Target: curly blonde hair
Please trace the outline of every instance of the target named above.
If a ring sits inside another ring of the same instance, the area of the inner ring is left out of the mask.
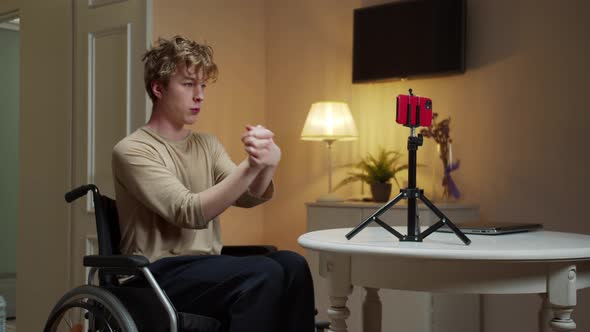
[[[204,82],[213,82],[217,79],[218,73],[217,65],[213,61],[213,50],[210,45],[201,44],[182,36],[177,35],[169,39],[159,38],[154,46],[144,54],[142,60],[144,63],[144,80],[146,91],[154,103],[157,99],[151,88],[151,84],[154,80],[167,86],[171,77],[177,71],[177,66],[183,64],[188,68],[195,66],[196,72],[202,70]]]

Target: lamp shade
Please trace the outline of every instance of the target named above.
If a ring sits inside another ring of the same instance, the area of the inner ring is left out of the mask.
[[[312,104],[300,136],[302,140],[320,141],[349,140],[354,140],[358,138],[358,132],[349,108],[347,104],[343,102],[322,101],[324,102],[317,102]]]

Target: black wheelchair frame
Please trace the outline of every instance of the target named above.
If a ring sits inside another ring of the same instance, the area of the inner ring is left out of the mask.
[[[60,323],[68,310],[77,308],[85,311],[84,318],[90,332],[108,331],[133,332],[141,331],[146,332],[221,332],[221,323],[215,318],[189,313],[178,312],[166,294],[159,286],[149,269],[150,263],[146,257],[137,255],[122,255],[119,249],[120,234],[116,204],[114,200],[101,194],[98,188],[93,183],[76,188],[65,194],[65,199],[69,204],[91,191],[94,204],[99,254],[83,256],[83,265],[90,268],[86,285],[79,286],[66,293],[57,303],[51,312],[45,325],[44,332],[57,332]],[[277,251],[275,246],[223,246],[222,254],[237,256],[262,255]],[[329,322],[316,322],[316,331],[320,332],[329,327]],[[93,285],[97,271],[99,286]],[[125,281],[120,283],[121,277],[130,277]],[[143,286],[136,287],[138,279]],[[113,330],[113,325],[119,327]],[[168,317],[167,321],[161,318]]]

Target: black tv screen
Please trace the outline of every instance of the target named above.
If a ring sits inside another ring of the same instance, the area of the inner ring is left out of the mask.
[[[381,5],[356,9],[354,11],[353,46],[353,83],[371,82],[412,77],[464,72],[465,68],[464,50],[465,46],[465,27],[466,5],[465,0],[404,0]]]

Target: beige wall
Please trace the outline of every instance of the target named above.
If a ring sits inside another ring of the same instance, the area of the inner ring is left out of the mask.
[[[228,244],[249,243],[270,243],[285,249],[302,251],[296,242],[296,235],[305,232],[305,212],[302,202],[312,200],[327,188],[324,144],[299,142],[300,131],[311,100],[330,99],[350,100],[352,86],[349,73],[351,32],[341,35],[341,20],[351,24],[350,11],[358,1],[243,1],[239,0],[181,1],[170,2],[155,0],[153,39],[181,34],[210,43],[214,48],[216,61],[221,69],[218,82],[209,86],[203,111],[193,129],[216,134],[237,163],[245,157],[240,139],[245,124],[259,123],[267,126],[277,133],[276,141],[283,150],[283,159],[276,179],[277,195],[270,203],[250,210],[231,208],[222,215],[224,243]],[[335,147],[342,153],[336,156],[336,162],[344,158],[349,163],[352,159],[352,151],[359,143],[344,143]],[[302,155],[308,155],[313,150],[315,155],[311,163],[304,163]],[[308,24],[325,25],[321,35]],[[311,165],[314,170],[302,170],[302,163]],[[309,97],[301,98],[302,91],[308,91]],[[309,184],[309,175],[313,176],[313,184]],[[306,63],[305,67],[293,64]],[[285,176],[296,172],[297,176]]]
[[[327,189],[325,146],[320,143],[299,141],[299,134],[310,104],[321,99],[339,99],[350,103],[362,138],[357,142],[336,143],[334,153],[336,166],[355,160],[367,151],[374,151],[378,145],[404,150],[408,130],[393,123],[393,97],[411,88],[434,99],[436,111],[443,116],[452,116],[453,154],[463,162],[456,179],[467,200],[481,204],[483,215],[495,219],[522,219],[544,222],[548,228],[590,233],[590,227],[574,209],[576,197],[581,197],[588,181],[581,174],[588,164],[588,158],[578,153],[583,147],[582,126],[589,115],[584,110],[583,85],[589,70],[585,60],[590,51],[583,41],[588,25],[582,19],[590,5],[580,0],[571,2],[570,6],[559,6],[550,1],[521,0],[516,2],[469,1],[467,60],[467,72],[461,75],[374,84],[351,85],[350,81],[352,8],[388,1],[353,0],[293,1],[284,0],[243,2],[238,0],[166,2],[159,0],[154,2],[154,37],[181,34],[209,42],[215,49],[215,57],[221,68],[220,81],[209,87],[205,109],[194,129],[216,133],[235,160],[244,158],[239,138],[245,123],[264,123],[276,132],[284,154],[277,178],[278,192],[275,200],[262,209],[246,211],[247,219],[260,220],[260,211],[265,210],[264,238],[258,224],[250,234],[252,239],[265,239],[291,249],[296,249],[294,230],[304,230],[304,202],[313,200]],[[430,166],[440,166],[431,140],[419,151],[419,160]],[[419,171],[419,185],[432,191],[432,170],[427,168]],[[560,221],[562,206],[567,207],[575,218]],[[231,228],[236,213],[232,210],[225,218],[225,228]],[[341,190],[344,196],[359,193],[358,185]],[[541,201],[553,202],[544,208],[537,204]],[[338,169],[334,180],[340,179],[344,172]]]
[[[376,150],[379,145],[404,150],[408,129],[395,125],[393,97],[411,87],[417,93],[433,98],[436,112],[452,117],[453,153],[463,163],[455,178],[467,201],[478,203],[484,216],[491,219],[535,221],[544,223],[547,229],[590,234],[590,225],[585,207],[590,178],[585,174],[590,165],[584,127],[590,120],[585,94],[589,69],[590,48],[586,42],[590,24],[585,18],[590,11],[590,3],[582,0],[570,1],[566,5],[548,0],[489,1],[469,0],[468,6],[467,71],[461,75],[374,84],[351,85],[352,8],[386,1],[299,0],[248,1],[247,9],[242,0],[225,1],[173,2],[164,6],[164,1],[156,1],[154,34],[185,33],[208,41],[214,46],[221,69],[221,81],[211,87],[203,116],[196,128],[218,134],[236,161],[241,157],[239,135],[245,122],[262,122],[275,131],[284,155],[276,179],[278,190],[275,199],[264,207],[245,213],[233,210],[223,215],[225,239],[235,244],[242,235],[250,242],[261,241],[300,252],[296,238],[305,231],[305,202],[312,201],[327,190],[326,149],[321,143],[299,141],[299,134],[311,102],[323,99],[337,99],[349,102],[359,128],[360,141],[335,144],[334,153],[336,166],[355,161],[362,155]],[[534,331],[539,298],[532,296],[485,296],[484,332],[509,331],[506,322],[511,322],[511,331]],[[431,194],[434,180],[433,167],[440,167],[433,143],[427,140],[418,155],[419,161],[430,166],[419,170],[418,184]],[[580,314],[588,311],[589,291],[580,291],[576,318],[579,330],[590,329],[590,318]],[[360,185],[354,185],[340,191],[343,196],[359,195]],[[339,168],[334,177],[339,180],[345,173]],[[246,85],[243,80],[248,73],[251,77]]]
[[[352,39],[352,9],[361,4],[353,0],[306,0],[298,1],[281,0],[268,2],[267,49],[268,78],[267,91],[267,123],[277,134],[277,141],[282,148],[283,156],[277,176],[278,191],[273,203],[265,210],[265,240],[282,248],[303,252],[296,242],[298,236],[306,231],[306,213],[304,202],[313,201],[328,190],[326,146],[320,142],[304,142],[300,140],[300,134],[311,104],[320,100],[340,100],[350,103],[354,117],[359,121],[364,110],[357,108],[351,83]],[[334,164],[338,165],[357,160],[359,142],[337,142],[333,147]],[[332,175],[335,180],[342,177],[342,168]],[[345,188],[339,194],[350,195],[350,188]]]
[[[303,202],[312,200],[326,189],[324,147],[317,143],[300,142],[298,137],[310,103],[319,99],[342,99],[350,102],[360,133],[360,142],[337,144],[334,152],[338,165],[346,162],[350,153],[372,151],[380,144],[405,151],[407,129],[393,124],[394,96],[411,88],[434,99],[435,110],[443,116],[452,116],[453,154],[463,162],[455,177],[466,199],[481,205],[483,214],[489,218],[506,220],[515,219],[543,222],[549,229],[590,233],[590,227],[581,208],[589,180],[584,171],[589,165],[589,158],[580,151],[585,151],[583,126],[589,118],[583,88],[590,73],[587,61],[590,46],[584,42],[589,26],[583,19],[590,6],[586,1],[574,1],[568,6],[560,6],[550,1],[495,2],[471,0],[468,6],[467,72],[462,75],[374,84],[350,85],[351,28],[351,10],[356,1],[269,1],[267,119],[280,138],[285,153],[277,181],[288,189],[290,199],[279,195],[281,203],[268,210],[265,228],[268,238],[276,235],[272,230],[276,212],[290,221],[283,222],[290,225],[304,223]],[[432,141],[427,140],[419,152],[419,161],[439,167]],[[277,233],[284,234],[279,243],[294,244],[293,228],[275,227]],[[421,170],[425,190],[432,190],[432,170]],[[570,218],[562,218],[566,209]]]
[[[297,248],[296,239],[305,229],[305,211],[303,203],[314,199],[324,190],[326,181],[324,150],[317,144],[299,142],[298,135],[310,103],[321,98],[349,100],[359,128],[359,143],[342,143],[334,152],[340,163],[346,162],[350,153],[373,151],[380,144],[404,150],[408,130],[394,124],[394,96],[410,88],[433,99],[436,111],[452,118],[453,155],[462,161],[461,169],[455,175],[466,200],[480,204],[483,216],[498,220],[518,220],[543,222],[547,229],[590,234],[590,225],[585,207],[590,180],[586,172],[590,165],[584,127],[590,120],[585,94],[589,69],[590,47],[586,40],[590,25],[584,18],[590,11],[590,2],[573,0],[566,6],[545,0],[496,1],[470,0],[468,4],[467,70],[465,74],[446,77],[349,86],[350,79],[351,29],[350,8],[355,2],[270,1],[268,36],[269,53],[268,120],[280,136],[285,155],[277,180],[288,192],[281,191],[276,204],[265,211],[265,238],[291,250]],[[521,296],[484,296],[484,332],[534,331],[540,301],[537,295]],[[590,319],[581,313],[589,311],[589,289],[580,292],[575,316],[580,330],[590,329]],[[434,146],[428,139],[419,153],[419,162],[439,167]],[[420,169],[418,183],[428,191],[432,189],[432,169]],[[280,105],[284,110],[279,116],[275,111]]]
[[[463,162],[456,179],[467,200],[480,204],[483,215],[492,219],[538,221],[544,223],[548,229],[590,234],[588,215],[584,208],[590,179],[585,173],[589,166],[584,127],[590,119],[584,95],[589,69],[590,46],[585,42],[590,25],[583,18],[590,10],[589,2],[575,1],[564,7],[549,1],[468,1],[468,31],[467,72],[463,75],[377,84],[355,85],[350,94],[341,97],[350,101],[359,127],[359,152],[372,151],[380,144],[404,150],[407,129],[393,124],[393,97],[411,87],[418,93],[432,97],[437,112],[452,117],[452,133],[454,140],[454,155]],[[298,141],[297,134],[305,118],[306,106],[318,98],[337,98],[350,74],[350,66],[342,69],[344,78],[327,87],[320,84],[337,75],[329,71],[336,64],[349,61],[350,44],[341,52],[337,51],[337,41],[348,38],[351,27],[346,17],[340,20],[331,43],[321,32],[334,26],[320,18],[321,8],[314,8],[314,14],[289,20],[290,12],[307,14],[304,2],[294,9],[275,12],[274,21],[282,27],[270,26],[269,30],[297,36],[296,41],[305,41],[297,58],[291,60],[301,71],[276,70],[286,63],[292,50],[284,40],[281,48],[270,41],[269,67],[272,79],[287,81],[282,90],[290,92],[280,94],[276,85],[269,84],[268,97],[279,96],[274,103],[290,105],[298,103],[288,114],[290,123],[281,123],[281,119],[269,114],[271,122],[287,140],[282,146],[285,151],[300,151],[281,167],[278,179],[279,183],[289,181],[289,193],[294,200],[282,199],[281,204],[267,210],[266,237],[293,248],[295,239],[304,228],[305,217],[303,203],[319,195],[325,183],[323,150]],[[484,301],[484,332],[509,331],[506,322],[512,322],[510,331],[534,331],[539,300],[536,295],[524,296],[485,296]],[[589,290],[580,292],[576,318],[580,330],[590,327],[590,319],[581,313],[588,311]],[[431,142],[427,141],[419,153],[419,161],[436,166],[438,162]],[[419,184],[428,190],[432,188],[432,171],[420,170]],[[336,17],[349,3],[338,3],[333,10]],[[291,227],[272,227],[278,214],[282,223]],[[345,159],[347,151],[335,151],[337,158]],[[333,57],[327,62],[321,63],[326,52]],[[310,166],[298,161],[303,158],[311,159]]]
[[[210,44],[214,47],[216,61],[220,68],[219,80],[208,88],[204,110],[193,129],[217,134],[234,160],[238,163],[244,156],[240,139],[245,124],[262,123],[277,133],[276,141],[283,150],[283,159],[276,179],[277,195],[270,203],[250,210],[231,208],[222,215],[224,243],[228,244],[247,243],[272,243],[284,249],[302,251],[296,242],[296,235],[305,232],[305,213],[303,202],[313,200],[327,188],[325,145],[320,143],[299,141],[299,134],[311,102],[323,99],[336,99],[350,102],[353,88],[350,78],[352,32],[342,28],[343,21],[349,27],[352,23],[351,11],[360,1],[243,1],[239,0],[179,1],[172,2],[156,0],[154,4],[154,19],[153,38],[169,37],[175,34],[182,34]],[[335,147],[335,163],[340,164],[354,161],[359,143],[339,143]],[[305,162],[303,156],[312,156],[311,162]],[[302,164],[308,165],[312,169],[303,169]],[[350,193],[350,188],[344,188],[343,193]]]
[[[179,34],[209,43],[214,49],[214,58],[220,69],[219,80],[207,88],[204,106],[199,119],[192,129],[217,135],[234,161],[238,163],[246,157],[240,139],[246,124],[263,124],[265,119],[266,91],[265,5],[263,0],[211,0],[201,1],[181,0],[171,1],[155,0],[154,5],[154,15],[153,38],[168,37]],[[264,242],[263,234],[264,206],[251,209],[231,208],[222,215],[223,236],[225,244],[259,244]]]
[[[379,141],[379,137],[366,136],[369,129],[375,131],[405,131],[401,127],[378,121],[390,115],[391,104],[380,107],[367,107],[379,104],[378,100],[404,92],[411,86],[417,93],[433,97],[435,110],[452,118],[453,153],[461,162],[461,168],[456,174],[456,179],[467,200],[480,204],[483,215],[491,219],[507,221],[514,220],[541,222],[547,229],[590,234],[589,216],[584,207],[587,201],[590,178],[586,173],[590,166],[585,128],[590,120],[585,94],[590,68],[590,45],[586,42],[590,24],[584,17],[590,12],[590,4],[586,1],[571,1],[566,5],[546,0],[494,1],[468,0],[467,70],[465,74],[442,78],[423,79],[355,87],[354,98],[367,117],[360,126],[361,139],[372,145]],[[537,295],[515,296],[484,296],[484,332],[517,331],[534,331],[540,299]],[[579,292],[578,306],[574,314],[580,331],[590,329],[590,318],[582,313],[590,311],[590,290]],[[419,160],[438,166],[438,160],[433,160],[434,150],[426,145],[419,153]],[[393,138],[384,138],[394,144]],[[509,329],[505,322],[511,322]]]

